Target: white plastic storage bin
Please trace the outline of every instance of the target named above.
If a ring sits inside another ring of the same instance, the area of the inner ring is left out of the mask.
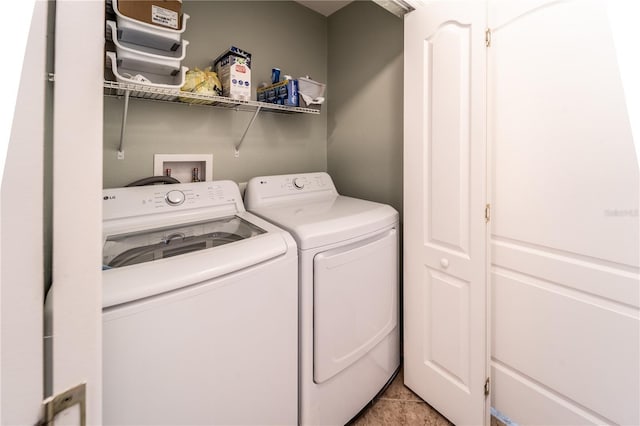
[[[144,73],[167,74],[176,74],[180,72],[182,59],[184,60],[189,42],[184,39],[177,51],[165,51],[118,40],[116,22],[112,21],[107,21],[107,28],[116,49],[116,53],[118,60],[118,66],[127,69],[134,69]]]
[[[115,52],[106,52],[107,62],[111,69],[117,82],[122,83],[127,83],[165,89],[178,90],[184,85],[186,72],[188,68],[183,66],[176,75],[151,73],[149,72],[144,73],[139,70],[125,68],[119,66],[118,59]],[[137,75],[143,75],[148,81],[141,80]]]
[[[117,39],[123,42],[131,43],[166,51],[176,51],[180,48],[182,35],[185,31],[189,15],[185,13],[182,14],[182,24],[180,29],[175,30],[168,28],[163,28],[133,19],[120,13],[117,0],[112,0],[112,7],[116,15],[118,34]]]
[[[323,96],[326,88],[326,84],[320,83],[305,77],[300,77],[298,80],[298,90],[300,103],[300,107],[310,108],[319,110],[325,99]]]

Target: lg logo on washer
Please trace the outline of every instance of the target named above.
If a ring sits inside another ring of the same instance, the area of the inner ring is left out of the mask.
[[[104,195],[103,198],[104,201],[111,200],[117,199],[115,195],[108,196],[110,195]]]

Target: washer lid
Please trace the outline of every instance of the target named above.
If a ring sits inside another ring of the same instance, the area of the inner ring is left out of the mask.
[[[251,212],[266,219],[287,230],[293,235],[300,249],[309,249],[347,240],[394,225],[398,220],[398,212],[389,205],[338,195],[320,200],[284,203],[274,206],[251,209]]]
[[[243,222],[265,231],[265,232],[231,243],[191,252],[186,254],[134,264],[126,267],[117,267],[103,271],[102,279],[103,291],[103,309],[129,302],[143,299],[222,277],[254,267],[268,261],[291,256],[295,259],[295,244],[290,235],[264,220],[249,213],[243,212],[236,215]]]
[[[215,247],[253,237],[267,232],[255,225],[234,215],[210,220],[177,225],[107,236],[103,248],[103,268],[115,268],[153,261]]]

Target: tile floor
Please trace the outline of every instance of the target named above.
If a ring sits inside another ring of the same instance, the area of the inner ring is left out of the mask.
[[[441,415],[434,409],[421,399],[403,384],[403,370],[401,370],[395,379],[385,392],[370,403],[366,410],[358,417],[348,424],[351,426],[396,425],[415,425],[444,426],[453,425],[448,420]]]
[[[447,426],[454,425],[409,389],[403,385],[403,370],[401,369],[398,375],[384,393],[371,402],[367,408],[362,412],[360,416],[350,422],[347,426],[409,425]],[[490,426],[505,426],[492,416]]]

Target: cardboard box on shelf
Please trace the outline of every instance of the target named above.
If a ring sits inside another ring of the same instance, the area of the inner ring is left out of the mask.
[[[177,30],[181,29],[182,21],[182,1],[178,0],[117,0],[117,7],[119,12],[123,15],[142,22],[165,28]]]
[[[250,100],[252,87],[251,84],[251,54],[234,46],[232,46],[221,54],[214,60],[214,68],[221,82],[223,90],[223,96],[229,97],[235,99]]]
[[[274,84],[257,89],[258,100],[263,102],[272,103],[288,106],[293,106],[297,107],[299,105],[298,88],[298,80],[284,80]]]

